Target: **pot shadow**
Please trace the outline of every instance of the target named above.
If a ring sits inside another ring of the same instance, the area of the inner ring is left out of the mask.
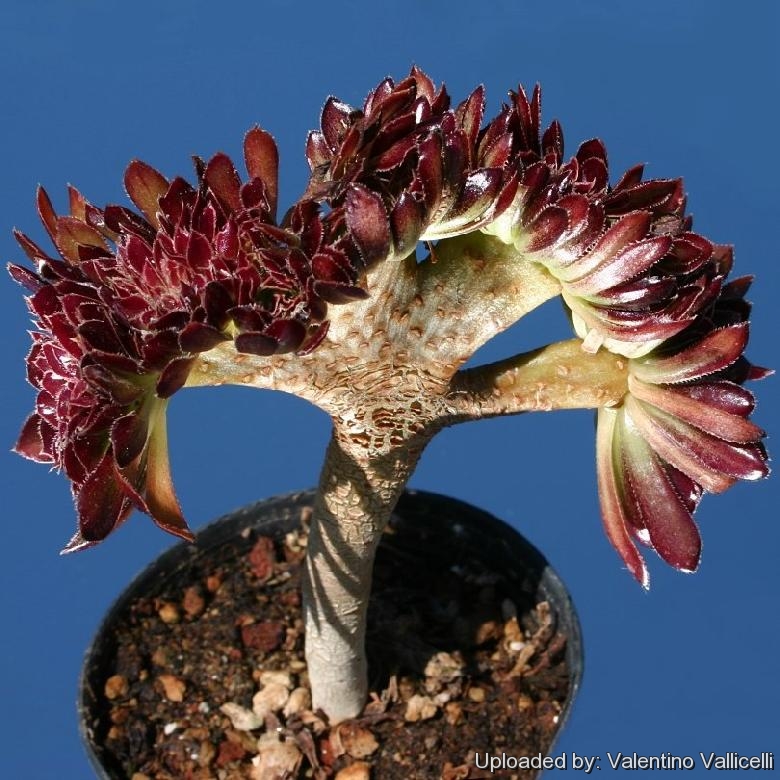
[[[510,528],[486,513],[452,499],[428,493],[405,493],[400,500],[377,552],[366,640],[372,691],[382,691],[389,679],[407,674],[424,677],[427,664],[439,653],[446,652],[463,662],[463,674],[477,681],[484,672],[476,663],[477,652],[495,649],[505,638],[501,630],[508,618],[515,617],[531,633],[541,627],[534,623],[534,607],[548,596],[541,584],[548,565],[545,559]],[[547,630],[551,636],[569,628],[559,614],[561,605],[552,603]]]

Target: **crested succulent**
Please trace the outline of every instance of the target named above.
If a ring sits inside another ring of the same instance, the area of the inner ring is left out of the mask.
[[[684,572],[696,569],[701,551],[693,515],[704,491],[719,493],[739,479],[755,480],[769,473],[761,429],[748,419],[755,403],[743,383],[769,373],[746,362],[748,279],[730,280],[732,251],[693,232],[681,179],[643,181],[639,165],[610,185],[606,151],[599,139],[587,141],[567,160],[558,122],[541,131],[541,90],[513,92],[494,118],[486,122],[484,91],[480,86],[453,109],[447,92],[416,67],[406,79],[380,81],[359,110],[330,97],[305,147],[312,175],[301,199],[277,220],[278,152],[270,134],[253,127],[244,139],[245,182],[224,153],[195,162],[195,182],[167,178],[143,162],[131,162],[124,183],[135,210],[113,204],[99,209],[71,188],[69,215],[58,217],[43,190],[38,195],[39,215],[57,251],[52,257],[21,233],[16,236],[35,269],[10,265],[11,276],[26,288],[36,329],[27,365],[38,400],[17,444],[18,453],[66,472],[75,498],[79,526],[66,552],[96,544],[139,508],[167,531],[190,539],[170,478],[165,420],[168,399],[183,386],[234,383],[294,392],[328,412],[334,423],[314,513],[304,589],[309,671],[316,703],[335,720],[357,714],[365,699],[364,617],[374,552],[390,513],[427,443],[442,428],[462,421],[535,410],[596,409],[598,485],[605,531],[632,574],[645,586],[650,580],[635,541],[654,548],[665,561]],[[461,368],[477,348],[540,304],[559,295],[566,305],[577,337],[478,368]]]
[[[690,230],[692,220],[685,215],[685,198],[681,179],[642,181],[643,165],[628,170],[614,186],[610,186],[606,150],[597,138],[581,144],[574,157],[565,161],[562,129],[555,121],[540,135],[540,91],[537,86],[530,101],[522,88],[511,96],[514,109],[511,119],[517,141],[521,169],[516,202],[488,228],[531,260],[542,263],[561,284],[563,299],[571,311],[575,330],[583,339],[583,349],[595,352],[603,343],[611,350],[627,356],[638,356],[686,327],[717,294],[724,276],[716,247]]]
[[[366,295],[359,282],[365,265],[375,259],[374,237],[344,216],[365,193],[354,187],[346,197],[347,206],[322,216],[315,201],[296,203],[283,226],[276,225],[277,153],[274,139],[256,127],[245,138],[245,159],[250,178],[243,186],[230,159],[219,153],[206,164],[197,159],[197,189],[179,177],[170,182],[144,162],[132,161],[125,174],[125,188],[141,214],[120,206],[94,207],[71,187],[69,216],[57,216],[44,189],[38,192],[38,213],[60,257],[52,258],[22,233],[16,236],[38,273],[11,264],[10,274],[30,291],[29,306],[39,325],[28,361],[28,379],[38,391],[36,410],[27,421],[17,447],[21,455],[62,468],[72,483],[80,525],[66,552],[92,545],[118,526],[134,506],[151,515],[164,530],[191,539],[174,494],[168,468],[165,423],[166,400],[185,384],[196,355],[233,340],[237,352],[265,356],[292,351],[305,355],[327,335],[327,302],[346,302]]]

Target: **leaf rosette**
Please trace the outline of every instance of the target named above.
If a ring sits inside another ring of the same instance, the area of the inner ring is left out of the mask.
[[[748,419],[756,404],[752,393],[742,386],[745,381],[765,377],[772,372],[750,364],[743,355],[748,339],[749,305],[743,300],[750,280],[742,277],[725,286],[717,303],[690,328],[646,355],[629,361],[627,394],[619,406],[598,411],[597,453],[598,481],[602,515],[607,535],[635,578],[647,587],[650,579],[644,562],[635,545],[635,540],[656,551],[662,559],[678,570],[692,572],[698,568],[701,550],[700,534],[692,517],[704,492],[721,493],[739,480],[757,480],[769,474],[767,454],[762,442],[765,432]]]

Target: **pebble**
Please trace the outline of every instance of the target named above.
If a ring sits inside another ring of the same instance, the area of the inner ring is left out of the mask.
[[[290,716],[311,708],[311,695],[309,690],[302,687],[294,689],[290,694],[289,698],[283,709],[284,716],[289,718]]]
[[[248,559],[253,573],[261,582],[265,582],[272,576],[276,559],[273,540],[268,537],[259,537],[257,541],[248,555]]]
[[[167,602],[161,605],[158,610],[158,615],[163,622],[167,624],[171,624],[178,623],[180,619],[180,614],[178,609],[175,604]]]
[[[175,702],[182,702],[186,688],[185,682],[173,675],[159,675],[157,679],[163,687],[165,697],[170,701]]]
[[[251,710],[245,708],[233,702],[227,702],[220,706],[220,711],[228,717],[235,729],[243,731],[249,731],[260,728],[264,722],[263,717],[260,717]]]
[[[244,646],[254,649],[266,652],[270,652],[280,647],[285,638],[286,634],[285,627],[280,623],[269,621],[256,623],[241,626],[241,635]]]
[[[445,718],[450,725],[455,726],[457,725],[462,721],[463,717],[462,705],[457,702],[448,702],[444,708],[444,714]]]
[[[335,776],[335,780],[369,780],[370,776],[370,764],[362,761],[358,761],[340,770]]]
[[[416,694],[407,701],[407,708],[404,717],[406,721],[413,722],[430,719],[435,716],[438,708],[434,702],[428,697]]]
[[[122,698],[126,696],[129,688],[127,679],[121,675],[113,675],[107,679],[104,688],[105,695],[110,701],[118,698]]]
[[[282,780],[289,777],[296,777],[303,757],[301,752],[292,741],[282,742],[276,733],[268,733],[261,736],[257,743],[258,754],[252,760],[252,768],[250,776],[253,780]]]
[[[519,625],[516,617],[512,617],[504,624],[504,635],[508,644],[515,642],[523,642],[525,639],[523,632]]]
[[[193,618],[198,616],[205,610],[205,601],[197,586],[191,586],[186,589],[183,600],[182,605],[188,617]]]
[[[164,647],[157,647],[152,655],[151,659],[153,663],[157,666],[163,667],[168,665],[169,661],[168,654]]]
[[[247,752],[241,744],[226,738],[220,743],[215,763],[218,768],[223,768],[230,763],[241,760],[245,756]]]
[[[379,745],[372,732],[353,721],[348,721],[338,725],[330,739],[341,744],[335,746],[339,754],[345,752],[354,758],[359,759],[365,758],[371,755],[378,749]]]
[[[444,682],[448,682],[462,675],[464,667],[464,661],[447,652],[442,651],[437,653],[427,662],[424,672],[425,676],[439,678]]]
[[[273,683],[282,685],[288,689],[292,689],[293,687],[291,676],[287,671],[262,671],[258,679],[264,687]]]
[[[472,701],[480,703],[485,701],[485,689],[478,687],[471,687],[468,691],[468,698]]]
[[[259,718],[264,719],[269,713],[281,711],[287,703],[290,695],[288,688],[283,684],[275,682],[271,682],[253,696],[252,703],[252,710]]]

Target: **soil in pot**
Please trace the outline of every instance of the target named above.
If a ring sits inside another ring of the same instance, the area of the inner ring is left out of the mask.
[[[105,777],[138,780],[279,780],[286,778],[354,780],[459,780],[496,776],[530,778],[534,771],[491,774],[476,767],[475,754],[530,756],[547,753],[564,717],[579,670],[572,677],[566,645],[579,642],[578,628],[552,608],[540,583],[545,562],[532,551],[522,566],[500,537],[508,529],[489,515],[475,528],[445,515],[466,505],[429,494],[403,497],[377,554],[367,640],[373,694],[361,717],[330,728],[321,715],[311,711],[303,644],[300,581],[311,493],[288,500],[280,522],[242,523],[241,516],[199,535],[198,543],[159,562],[139,578],[146,592],[134,588],[115,606],[89,655],[82,688],[83,730]]]

